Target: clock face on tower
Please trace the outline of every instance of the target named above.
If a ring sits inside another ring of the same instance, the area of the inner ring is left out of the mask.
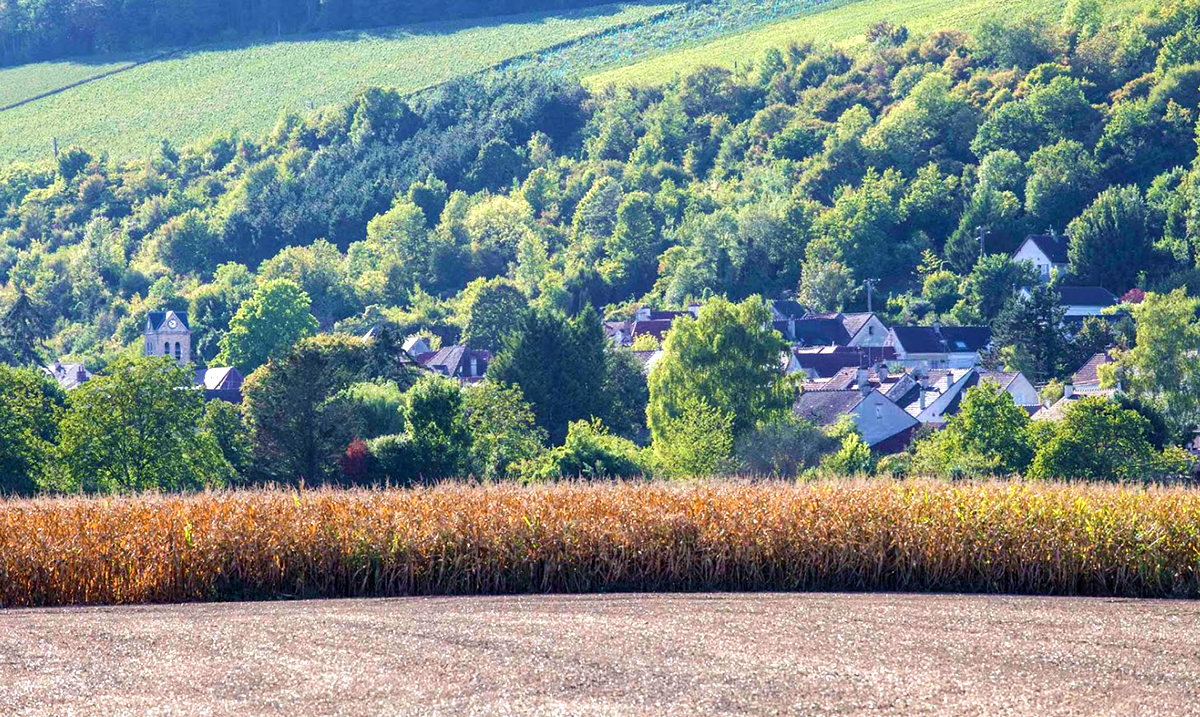
[[[177,327],[178,323],[175,319],[171,319],[168,323],[169,327],[173,329]]]

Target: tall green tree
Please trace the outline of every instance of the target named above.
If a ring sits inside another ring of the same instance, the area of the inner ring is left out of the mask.
[[[191,373],[164,356],[133,360],[123,358],[110,365],[107,374],[95,377],[70,393],[59,431],[57,489],[93,492],[133,492],[149,490],[185,490],[224,485],[234,473],[212,436],[198,430],[204,410],[202,394],[194,389]]]
[[[502,350],[488,367],[487,375],[490,380],[519,387],[536,414],[538,425],[546,431],[552,443],[558,444],[564,440],[570,423],[577,420],[603,417],[609,409],[609,399],[603,391],[606,372],[605,351],[608,345],[598,314],[589,307],[571,319],[552,309],[537,308],[527,313],[520,327],[506,342]]]
[[[59,421],[65,399],[59,387],[44,373],[35,369],[13,368],[0,364],[0,495],[30,495],[46,486],[54,459],[54,444],[57,438]]]
[[[428,374],[421,377],[406,394],[404,411],[411,455],[418,477],[426,481],[466,475],[470,467],[471,434],[463,408],[463,392],[455,381],[436,375]]]
[[[243,412],[253,437],[257,473],[265,477],[286,481],[303,480],[313,484],[336,478],[339,459],[359,430],[357,412],[352,398],[344,390],[363,378],[369,349],[360,339],[341,335],[322,335],[300,340],[288,354],[261,367],[247,377],[243,387]]]
[[[1085,397],[1071,406],[1049,440],[1040,447],[1030,467],[1029,476],[1036,478],[1112,480],[1143,480],[1150,477],[1157,454],[1149,441],[1150,423],[1134,410],[1122,408],[1119,404],[1101,397]]]
[[[920,473],[957,477],[976,475],[1011,475],[1025,472],[1034,454],[1034,447],[1029,428],[1029,417],[1025,410],[1017,406],[1012,397],[993,381],[985,380],[977,386],[968,389],[957,414],[948,419],[946,428],[917,443],[913,469]]]
[[[474,348],[495,352],[500,350],[506,337],[518,328],[528,307],[528,298],[512,282],[502,279],[480,279],[473,280],[462,293],[460,313],[464,322],[463,339]]]
[[[312,335],[318,329],[318,323],[311,313],[309,297],[295,283],[287,279],[276,279],[260,285],[251,297],[242,304],[231,321],[229,331],[220,341],[221,351],[214,361],[219,365],[235,366],[244,372],[252,372],[270,359],[285,355],[299,340]]]
[[[995,320],[993,331],[993,343],[1001,348],[1008,369],[1023,372],[1032,382],[1041,384],[1059,376],[1066,368],[1065,361],[1069,355],[1069,341],[1064,324],[1065,307],[1061,306],[1061,296],[1049,286],[1039,285],[1026,293],[1012,297]]]
[[[1187,438],[1200,422],[1200,355],[1196,352],[1200,344],[1200,322],[1197,318],[1200,300],[1188,296],[1185,289],[1181,288],[1166,294],[1148,292],[1143,302],[1130,307],[1136,326],[1136,340],[1133,348],[1121,353],[1106,380],[1110,382],[1120,382],[1124,390],[1158,410],[1166,420],[1175,441]]]
[[[44,310],[36,305],[25,292],[21,291],[0,318],[0,362],[18,366],[38,365],[42,360],[43,342],[49,332],[49,328]]]
[[[730,438],[735,440],[760,422],[767,422],[785,413],[790,405],[791,393],[784,380],[781,368],[781,357],[787,345],[772,327],[770,312],[759,297],[751,297],[738,305],[721,298],[710,299],[695,319],[687,316],[677,319],[664,344],[662,356],[652,369],[649,380],[648,422],[653,442],[657,444],[687,434],[674,429],[689,407],[701,402],[730,421]]]
[[[477,477],[493,479],[507,477],[515,464],[532,459],[544,448],[546,433],[536,424],[536,416],[519,389],[490,381],[486,381],[464,393],[462,409],[471,438],[470,459],[471,470]]]
[[[1069,234],[1071,238],[1068,250],[1071,274],[1089,284],[1102,286],[1119,295],[1136,285],[1138,274],[1152,268],[1154,260],[1154,243],[1156,231],[1150,211],[1139,189],[1134,186],[1107,189],[1070,224]]]

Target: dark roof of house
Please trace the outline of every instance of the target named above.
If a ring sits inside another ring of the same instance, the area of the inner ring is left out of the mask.
[[[466,345],[452,345],[435,352],[422,354],[415,357],[417,362],[423,366],[442,372],[447,376],[454,377],[458,374],[464,361],[472,356],[485,361],[490,361],[492,357],[490,352],[485,350],[470,350]]]
[[[834,423],[842,416],[852,411],[865,398],[859,390],[847,390],[827,390],[805,391],[794,401],[793,410],[795,416],[812,422],[817,425],[829,425]]]
[[[874,315],[873,313],[867,313],[858,313],[844,314],[842,317],[842,323],[851,339],[858,334]]]
[[[152,311],[147,313],[147,331],[158,331],[167,319],[168,314],[173,313],[179,320],[185,329],[190,330],[190,326],[187,313],[186,311]]]
[[[892,333],[908,353],[959,353],[979,351],[985,348],[991,341],[990,328],[984,327],[893,327]]]
[[[1060,296],[1062,305],[1107,307],[1117,305],[1119,301],[1116,296],[1103,287],[1093,286],[1078,287],[1070,286],[1062,286],[1057,289]]]
[[[821,317],[814,318],[810,316],[795,321],[795,340],[809,346],[825,346],[836,345],[843,346],[849,341],[850,336],[839,318]]]
[[[845,367],[858,367],[862,361],[862,355],[856,349],[840,346],[827,346],[818,348],[804,349],[794,349],[793,354],[800,366],[804,369],[814,371],[821,376],[830,376]]]
[[[234,367],[220,367],[219,368],[197,369],[195,373],[195,383],[208,390],[239,389],[243,382],[243,375]]]
[[[774,310],[781,316],[786,318],[802,319],[807,312],[804,307],[794,300],[788,300],[777,300],[772,302]]]
[[[686,311],[656,310],[651,310],[649,313],[649,319],[653,321],[664,320],[670,321],[684,315],[691,315]]]
[[[944,351],[944,347],[938,332],[932,327],[922,327],[904,326],[902,327],[893,327],[891,331],[895,339],[910,353],[940,353]]]
[[[986,348],[991,341],[991,329],[986,327],[955,326],[957,327],[942,327],[940,332],[950,352],[980,351]]]
[[[1045,235],[1029,235],[1025,240],[1033,243],[1054,264],[1068,264],[1068,252],[1069,238],[1065,236]]]
[[[635,338],[640,335],[647,334],[651,335],[661,340],[670,329],[674,319],[655,319],[644,321],[635,321],[632,325],[631,336]]]
[[[1111,362],[1111,359],[1105,351],[1094,355],[1081,367],[1076,371],[1072,378],[1072,384],[1077,386],[1083,384],[1099,384],[1098,368],[1101,366]]]

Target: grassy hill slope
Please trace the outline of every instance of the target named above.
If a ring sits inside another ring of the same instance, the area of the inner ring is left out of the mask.
[[[668,9],[672,5],[626,4],[553,14],[511,16],[495,21],[467,21],[297,37],[266,44],[234,44],[198,49],[139,66],[0,113],[0,159],[30,159],[48,154],[55,136],[61,145],[79,144],[121,156],[143,153],[164,137],[179,145],[230,129],[257,136],[270,130],[282,112],[344,101],[358,88],[384,86],[413,91],[618,25],[639,21]],[[130,58],[100,59],[93,62],[42,63],[0,71],[0,107],[116,68]]]
[[[698,45],[665,53],[636,63],[592,74],[585,78],[585,83],[593,87],[615,84],[655,84],[704,64],[731,66],[751,59],[764,49],[784,46],[793,41],[853,44],[863,41],[863,33],[870,24],[883,20],[906,25],[911,31],[920,33],[942,28],[952,28],[970,31],[986,19],[1001,13],[1037,14],[1054,20],[1061,15],[1067,0],[1025,0],[1018,4],[1009,0],[837,0],[831,3],[815,6],[800,17],[781,21]],[[1104,0],[1105,10],[1114,14],[1141,9],[1148,0]]]

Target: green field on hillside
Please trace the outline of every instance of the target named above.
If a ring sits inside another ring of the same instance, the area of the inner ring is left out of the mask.
[[[766,48],[786,46],[791,41],[855,44],[861,42],[866,28],[873,23],[883,20],[906,25],[911,31],[919,33],[944,28],[972,30],[987,18],[1002,14],[1040,15],[1054,20],[1061,15],[1067,0],[1025,0],[1016,4],[1011,0],[838,0],[830,4],[816,7],[801,16],[721,38],[704,44],[669,52],[643,61],[589,75],[584,83],[596,87],[612,84],[655,84],[704,64],[729,66],[751,60]],[[1136,10],[1146,5],[1146,0],[1103,0],[1106,9],[1113,14]]]
[[[165,137],[178,145],[234,129],[254,137],[270,130],[282,112],[345,101],[356,89],[383,85],[409,92],[483,69],[507,59],[657,14],[672,5],[622,4],[562,13],[512,16],[499,21],[467,21],[297,37],[265,44],[235,44],[202,48],[157,61],[0,113],[0,160],[31,159],[48,154],[54,137],[61,145],[78,144],[117,156],[139,155]],[[121,63],[56,62],[13,68],[0,73],[2,105],[112,69]]]
[[[0,68],[0,107],[5,107],[15,103],[117,70],[130,67],[145,56],[139,55],[107,56],[94,61],[84,60],[45,62],[16,67]]]

